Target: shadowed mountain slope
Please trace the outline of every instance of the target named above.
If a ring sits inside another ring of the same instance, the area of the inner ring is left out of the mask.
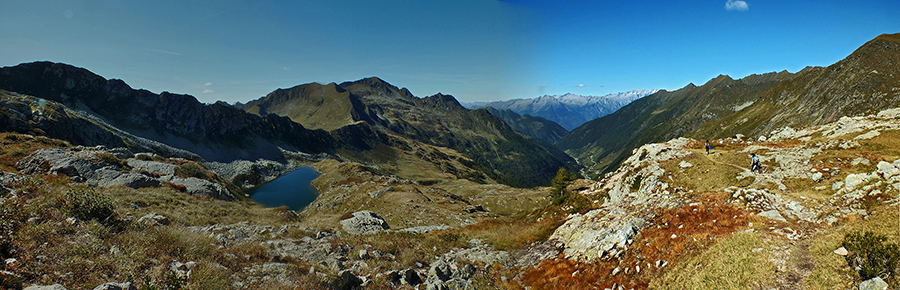
[[[0,68],[0,89],[16,92],[59,102],[71,108],[95,115],[112,125],[138,136],[158,141],[173,147],[193,152],[210,161],[225,161],[263,158],[277,160],[283,159],[281,149],[311,153],[330,152],[334,150],[335,141],[327,132],[320,130],[309,130],[287,118],[274,115],[258,116],[220,102],[213,104],[203,104],[191,96],[165,92],[157,94],[144,90],[134,90],[121,80],[115,79],[108,80],[85,69],[59,63],[45,62],[35,62]]]
[[[483,107],[492,114],[500,118],[517,131],[524,134],[541,140],[548,143],[554,143],[564,136],[568,131],[558,124],[554,122],[541,117],[537,117],[529,115],[521,115],[509,109],[503,110],[499,110],[492,107]]]

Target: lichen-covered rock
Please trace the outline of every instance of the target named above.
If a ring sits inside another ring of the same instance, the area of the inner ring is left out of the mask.
[[[95,290],[137,290],[137,288],[133,286],[130,282],[119,283],[113,282],[110,282],[103,284],[92,289]]]
[[[228,200],[234,200],[236,199],[234,195],[222,186],[216,183],[194,177],[182,178],[174,176],[164,176],[158,179],[163,182],[184,186],[187,193],[193,195],[203,195],[212,197],[217,199]]]
[[[864,281],[859,285],[859,289],[862,290],[884,290],[888,289],[888,284],[879,277],[876,277],[871,279]]]
[[[39,285],[32,285],[24,288],[24,290],[66,290],[66,289],[63,285],[59,284],[54,284],[52,285],[45,285],[47,286]]]
[[[340,221],[344,230],[352,234],[358,234],[371,233],[390,229],[390,228],[385,220],[376,214],[370,211],[359,211],[353,213],[353,217],[346,219]]]
[[[138,219],[138,223],[147,226],[167,226],[171,224],[170,220],[166,217],[162,215],[154,213],[150,213]]]
[[[161,184],[159,180],[142,174],[134,173],[122,173],[112,179],[100,179],[98,185],[102,187],[107,187],[120,186],[132,188],[138,188],[159,187]]]
[[[154,161],[142,160],[131,158],[127,159],[128,166],[132,167],[132,172],[140,172],[145,171],[150,174],[157,175],[174,175],[177,165],[162,162]]]

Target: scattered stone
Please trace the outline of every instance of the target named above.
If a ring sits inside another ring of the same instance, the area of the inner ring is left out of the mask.
[[[613,269],[611,273],[611,275],[615,275],[621,271],[620,267],[617,267]]]
[[[859,289],[862,290],[884,290],[888,289],[888,284],[879,277],[876,277],[871,279],[864,281],[859,285]]]
[[[771,219],[776,220],[783,222],[787,222],[787,221],[778,211],[773,209],[774,210],[763,211],[765,212],[761,212],[757,215]]]
[[[331,285],[331,289],[340,290],[350,290],[355,289],[363,284],[363,280],[356,276],[349,270],[345,270],[340,272],[336,280]]]
[[[843,247],[840,247],[835,250],[834,249],[834,253],[841,256],[845,256],[849,255],[849,253],[847,249]]]
[[[487,211],[480,205],[468,205],[465,209],[464,211],[468,213],[485,212]]]
[[[358,251],[358,255],[360,259],[365,260],[372,258],[366,249],[361,249]]]
[[[679,166],[681,169],[685,169],[688,168],[693,167],[693,164],[690,163],[685,161],[681,161],[679,164]]]
[[[165,216],[154,213],[150,213],[138,219],[138,224],[152,227],[155,226],[167,226],[171,223],[169,219]]]
[[[401,272],[403,273],[401,274],[402,278],[401,283],[411,285],[417,285],[423,282],[422,278],[420,276],[415,270],[411,269],[407,269]]]
[[[811,175],[811,179],[815,182],[817,182],[817,183],[823,180],[823,173],[819,172],[816,172]]]
[[[376,214],[370,211],[359,211],[353,213],[353,217],[346,219],[340,221],[344,230],[352,234],[357,234],[372,233],[390,229],[385,220]]]
[[[113,282],[110,282],[103,284],[92,289],[95,290],[137,290],[137,288],[133,286],[130,282],[118,283]]]
[[[196,262],[190,261],[186,263],[182,263],[177,261],[170,262],[170,270],[174,272],[177,277],[186,279],[190,278],[193,269],[196,265]]]
[[[872,164],[871,163],[869,159],[863,157],[859,157],[854,159],[851,161],[851,166],[855,166],[859,164],[868,165]]]
[[[398,230],[398,231],[405,232],[426,233],[436,231],[440,231],[452,229],[449,225],[440,225],[438,226],[419,226],[406,228]]]

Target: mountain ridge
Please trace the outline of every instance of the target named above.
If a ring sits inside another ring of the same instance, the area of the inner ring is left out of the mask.
[[[578,166],[573,159],[553,146],[521,134],[501,119],[483,110],[468,110],[452,96],[440,93],[420,98],[411,94],[408,89],[395,86],[377,77],[371,77],[332,85],[304,84],[284,90],[280,89],[261,98],[239,106],[250,113],[273,113],[283,116],[290,116],[296,121],[316,121],[314,127],[330,129],[333,134],[349,126],[365,127],[391,138],[407,138],[426,144],[453,149],[472,159],[471,164],[491,178],[503,183],[533,186],[549,181],[560,167],[574,169]],[[314,114],[306,113],[315,110],[329,112],[326,118],[303,118]],[[353,109],[347,108],[348,103]]]
[[[544,118],[555,122],[570,131],[584,123],[614,112],[623,106],[637,99],[654,93],[659,90],[634,90],[601,96],[582,96],[569,93],[562,95],[544,95],[536,98],[514,99],[502,101],[486,102],[478,107],[491,107],[501,110],[509,109],[521,115],[528,115]]]

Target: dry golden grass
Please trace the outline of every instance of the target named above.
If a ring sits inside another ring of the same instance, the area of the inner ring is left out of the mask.
[[[490,244],[497,249],[504,250],[512,250],[524,248],[534,242],[546,240],[563,221],[561,218],[549,219],[533,223],[515,219],[505,218],[488,219],[465,227],[457,231],[461,235],[471,238],[477,238]]]
[[[900,241],[900,208],[883,204],[870,210],[870,216],[865,219],[851,218],[847,219],[839,226],[827,229],[820,234],[813,236],[810,241],[810,255],[816,267],[805,282],[810,289],[832,289],[845,288],[856,279],[852,269],[848,267],[844,257],[833,254],[834,250],[841,246],[841,242],[847,233],[871,231],[879,235],[887,236],[888,241]]]
[[[730,237],[722,239],[709,248],[698,255],[677,264],[658,280],[653,281],[650,287],[656,289],[757,289],[769,284],[776,267],[768,259],[766,253],[767,246],[756,233],[739,232]],[[753,251],[757,248],[761,248],[762,250]]]

